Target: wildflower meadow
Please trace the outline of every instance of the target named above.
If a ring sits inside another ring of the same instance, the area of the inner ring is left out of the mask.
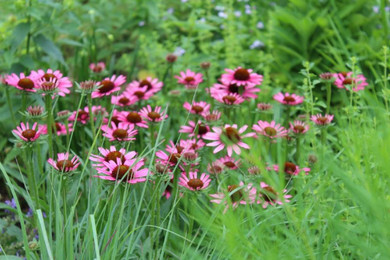
[[[390,259],[390,60],[390,1],[386,0],[289,0],[1,0],[0,8],[0,259],[349,259]]]

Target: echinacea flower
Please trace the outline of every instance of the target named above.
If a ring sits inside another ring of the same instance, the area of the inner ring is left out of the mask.
[[[178,185],[179,185],[193,191],[196,191],[206,189],[209,185],[211,181],[210,176],[205,173],[202,173],[198,178],[198,173],[194,171],[190,171],[187,175],[184,171],[182,174],[180,178],[179,179]]]
[[[7,84],[13,86],[18,89],[21,90],[29,92],[36,92],[36,85],[31,75],[29,76],[25,76],[25,74],[21,72],[19,76],[14,73],[10,74],[12,75],[7,75],[5,80]]]
[[[43,70],[33,71],[31,72],[31,76],[36,84],[40,86],[41,90],[48,91],[48,90],[53,91],[55,86],[55,88],[57,93],[61,96],[65,96],[65,95],[70,93],[70,89],[73,85],[71,81],[70,81],[68,77],[63,77],[63,75],[59,70],[53,71],[52,69],[48,69],[46,72]]]
[[[197,138],[201,138],[207,133],[210,131],[210,127],[200,121],[199,120],[196,124],[194,121],[189,121],[189,126],[181,126],[179,133],[188,133],[189,135],[189,137],[197,136]]]
[[[118,114],[118,118],[122,123],[137,126],[143,128],[148,128],[147,122],[142,118],[141,114],[136,111],[131,111],[129,112],[123,112],[120,114]]]
[[[97,63],[91,63],[89,66],[89,67],[91,70],[92,71],[95,73],[99,73],[105,70],[106,67],[104,62],[99,62]]]
[[[38,105],[36,106],[29,106],[27,109],[27,113],[30,115],[28,116],[35,117],[39,117],[43,115],[44,111],[44,107]]]
[[[307,175],[308,175],[311,169],[306,167],[301,168],[297,165],[291,162],[285,162],[283,169],[284,173],[285,173],[289,175],[297,175],[302,172],[306,173],[304,174]],[[273,165],[272,168],[268,167],[266,168],[269,170],[273,169],[274,171],[279,172],[279,165]]]
[[[77,156],[73,156],[73,158],[71,159],[69,158],[69,154],[68,152],[66,153],[58,153],[57,156],[57,161],[51,158],[49,158],[47,162],[54,168],[58,171],[64,173],[66,173],[71,172],[76,170],[80,164],[79,159]]]
[[[253,125],[252,129],[256,131],[257,133],[272,139],[277,138],[283,137],[287,135],[287,130],[283,127],[279,125],[281,124],[276,124],[275,121],[271,121],[271,123],[270,123],[266,121],[259,120],[257,124]]]
[[[161,106],[156,106],[153,110],[150,105],[147,105],[147,107],[142,108],[139,113],[141,116],[142,117],[151,122],[160,122],[164,120],[169,116],[164,113],[166,112],[161,112]]]
[[[132,97],[137,99],[137,101],[142,100],[147,100],[151,98],[154,94],[154,92],[150,91],[147,90],[147,86],[145,86],[141,87],[127,88],[125,92]]]
[[[263,182],[261,182],[260,185],[259,195],[259,199],[257,202],[258,204],[262,204],[263,209],[268,207],[268,205],[269,205],[273,206],[277,204],[282,206],[283,202],[290,202],[289,198],[293,197],[292,196],[287,194],[286,195],[287,191],[285,188],[283,191],[283,195],[284,201],[280,200],[280,195],[270,186]]]
[[[128,160],[124,162],[119,158],[117,158],[116,161],[110,160],[109,162],[103,161],[104,167],[97,169],[97,173],[105,174],[103,175],[95,175],[95,177],[106,180],[127,182],[128,183],[133,184],[141,182],[145,182],[148,174],[148,169],[139,169],[144,166],[144,161],[142,160],[137,161],[136,159]]]
[[[212,86],[209,91],[212,97],[217,96],[220,94],[226,94],[224,95],[233,94],[237,94],[241,96],[242,98],[247,99],[256,99],[257,97],[257,92],[260,92],[260,89],[254,85],[245,85],[239,86],[235,84],[231,84],[227,85],[223,84],[219,84],[217,83]]]
[[[221,103],[229,106],[238,105],[244,102],[246,100],[238,94],[234,93],[225,94],[223,93],[213,94],[212,96],[214,99]]]
[[[148,78],[138,81],[134,81],[130,83],[126,89],[126,91],[131,92],[135,89],[143,89],[145,86],[145,92],[155,93],[159,92],[162,88],[163,86],[163,82],[161,82],[156,78],[146,77]]]
[[[40,125],[36,122],[33,124],[31,128],[30,127],[28,121],[25,125],[22,121],[19,127],[18,125],[17,128],[11,131],[16,135],[16,136],[26,142],[33,142],[37,140],[40,136],[42,133],[44,129],[44,126]]]
[[[208,111],[202,114],[203,117],[206,121],[211,122],[215,122],[219,120],[221,116],[221,112],[217,110],[215,110],[211,112],[209,111]]]
[[[335,79],[334,83],[338,88],[343,89],[351,90],[351,89],[356,92],[364,89],[368,84],[364,75],[360,74],[356,75],[354,78],[353,73],[354,72],[346,72],[348,73],[343,72],[345,73],[340,73],[334,74]]]
[[[256,188],[253,187],[252,184],[245,185],[242,181],[239,185],[230,185],[227,187],[227,191],[209,195],[213,198],[210,202],[220,204],[222,203],[226,205],[224,211],[225,214],[230,204],[233,208],[237,208],[241,204],[251,204],[255,203],[256,199],[256,192],[257,194]]]
[[[111,117],[105,118],[104,117],[103,122],[107,124],[110,121],[116,124],[117,125],[121,122],[120,118],[123,114],[124,115],[128,113],[124,111],[120,111],[116,109],[115,108],[112,112],[112,113]]]
[[[137,135],[138,131],[134,129],[134,125],[128,124],[119,123],[118,126],[114,123],[112,122],[110,127],[107,125],[103,125],[101,128],[103,132],[103,136],[107,137],[110,141],[131,141],[137,139],[133,136]]]
[[[188,69],[184,72],[185,71],[180,72],[180,76],[175,76],[176,79],[178,79],[178,83],[181,84],[186,85],[184,86],[188,89],[196,89],[201,82],[203,82],[203,78],[201,73],[196,73]]]
[[[302,103],[304,99],[304,97],[296,95],[297,94],[292,94],[279,92],[273,96],[274,100],[278,101],[280,103],[287,105],[292,105],[290,106],[298,105]]]
[[[309,125],[304,122],[296,120],[292,124],[290,121],[290,131],[291,131],[296,134],[302,134],[306,133],[309,129]]]
[[[110,146],[109,150],[102,147],[97,148],[102,156],[91,154],[90,159],[91,161],[96,162],[96,163],[92,165],[96,168],[106,167],[105,166],[102,162],[107,162],[112,161],[116,162],[118,158],[122,160],[122,164],[123,163],[130,160],[134,158],[137,154],[135,151],[128,152],[123,148],[117,150],[115,146]]]
[[[212,174],[218,174],[222,173],[225,167],[225,165],[224,164],[217,160],[218,161],[211,162],[213,163],[208,164],[207,169],[208,172]]]
[[[96,84],[100,86],[100,87],[91,93],[92,98],[101,98],[101,97],[110,95],[114,92],[116,92],[120,90],[120,86],[124,84],[126,81],[126,77],[122,75],[118,76],[114,75],[110,78],[108,78],[108,77],[101,81]]]
[[[316,115],[312,115],[310,118],[315,124],[323,126],[325,125],[329,125],[333,119],[334,117],[334,115],[324,114],[326,115],[318,114]]]
[[[54,122],[52,126],[52,133],[55,133],[59,136],[66,135],[71,132],[73,131],[72,124],[68,124],[68,129],[67,131],[66,125],[63,124],[58,122]],[[47,125],[44,125],[43,127],[42,134],[48,134],[48,130]]]
[[[226,156],[216,160],[221,163],[228,168],[232,170],[239,168],[240,164],[241,164],[239,159],[237,160],[229,156]]]
[[[183,107],[188,111],[193,114],[201,115],[208,112],[210,109],[210,104],[207,103],[203,101],[199,101],[201,102],[194,102],[191,104],[187,102],[184,103]]]
[[[248,145],[242,141],[243,138],[254,137],[256,133],[248,133],[244,135],[243,134],[246,130],[248,126],[246,124],[239,129],[237,129],[237,124],[229,125],[228,124],[223,127],[213,127],[212,130],[214,131],[208,133],[204,135],[203,139],[214,141],[206,145],[209,146],[216,147],[213,152],[218,153],[226,147],[228,156],[232,156],[233,151],[240,155],[241,151],[240,147],[246,149],[251,149]]]
[[[239,67],[234,70],[228,69],[224,69],[227,73],[222,75],[221,78],[221,82],[226,85],[234,84],[238,86],[249,86],[258,85],[262,84],[263,76],[255,73],[251,73],[254,71],[251,69],[247,69],[240,67]]]
[[[129,106],[136,103],[139,99],[135,96],[132,95],[127,92],[123,92],[123,93],[117,96],[113,95],[111,98],[111,103],[114,105],[123,107],[128,106]]]
[[[76,115],[77,117],[77,121],[81,122],[82,124],[86,124],[90,121],[89,120],[90,115],[88,106],[87,105],[84,109],[80,109],[77,113],[77,111],[73,111],[71,115],[69,116],[68,120],[72,122],[72,121],[76,121]]]
[[[272,109],[272,105],[267,103],[258,103],[257,106],[258,109],[264,111]]]

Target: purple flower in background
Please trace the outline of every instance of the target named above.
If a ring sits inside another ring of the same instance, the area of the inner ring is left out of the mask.
[[[177,47],[174,52],[174,53],[176,56],[180,56],[184,55],[186,51],[181,47]]]
[[[251,46],[250,44],[250,49],[261,48],[265,46],[265,45],[262,41],[258,40],[255,40],[252,44]]]
[[[6,205],[10,206],[10,207],[15,209],[17,208],[16,203],[14,199],[10,200],[6,200],[5,203]],[[11,213],[10,211],[6,209],[5,212],[10,213]]]
[[[169,14],[173,14],[174,12],[174,8],[170,7],[172,8],[168,8],[167,13]]]
[[[236,17],[241,17],[242,14],[241,11],[235,11],[234,14]]]
[[[138,27],[139,26],[141,27],[145,25],[145,21],[141,21],[138,23]]]
[[[218,16],[222,18],[227,18],[228,16],[225,12],[221,11],[219,13],[218,11]]]
[[[264,23],[260,21],[257,23],[257,28],[260,29],[264,29]]]

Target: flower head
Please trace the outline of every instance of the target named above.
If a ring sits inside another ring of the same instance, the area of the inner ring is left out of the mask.
[[[240,86],[235,84],[227,84],[229,85],[222,84],[218,84],[218,83],[213,85],[210,89],[210,93],[212,97],[218,96],[221,93],[226,95],[231,94],[237,94],[241,96],[242,98],[247,99],[253,99],[257,98],[257,92],[260,92],[260,89],[254,85],[244,85]]]
[[[240,67],[239,67],[234,70],[228,69],[224,69],[227,73],[222,75],[221,78],[221,82],[226,85],[235,84],[238,86],[248,86],[259,85],[261,84],[263,80],[263,76],[255,73],[252,73],[253,69],[247,69]]]
[[[77,156],[72,156],[74,157],[70,159],[69,157],[69,153],[58,153],[57,156],[57,161],[51,158],[49,158],[47,162],[54,168],[58,171],[64,173],[66,173],[71,172],[76,170],[80,164],[79,159]]]
[[[278,101],[280,103],[287,105],[291,105],[291,106],[300,104],[303,102],[304,98],[304,97],[296,95],[297,94],[292,94],[280,92],[273,96],[274,100]]]
[[[109,141],[131,141],[137,139],[133,136],[137,135],[138,131],[134,129],[134,125],[128,124],[119,123],[118,126],[114,123],[112,122],[110,127],[107,125],[103,125],[101,128],[103,132],[103,136],[109,138]]]
[[[129,106],[136,103],[139,99],[138,100],[137,96],[132,95],[127,92],[123,92],[123,93],[117,96],[113,95],[112,97],[111,95],[111,103],[114,105],[122,107]]]
[[[297,120],[292,123],[290,121],[290,131],[296,134],[302,134],[306,133],[309,129],[309,125],[304,122]]]
[[[312,115],[310,118],[315,124],[320,125],[329,125],[333,119],[334,117],[334,115],[324,114],[326,115],[318,114],[316,115]]]
[[[181,84],[182,84],[188,89],[193,89],[197,88],[200,83],[203,82],[203,78],[201,73],[196,73],[188,69],[184,72],[185,71],[180,72],[180,76],[175,76],[176,79],[178,79],[178,83]]]
[[[199,120],[196,124],[194,121],[189,121],[189,125],[187,126],[181,126],[181,129],[178,131],[181,133],[188,133],[189,135],[189,137],[197,136],[197,138],[201,138],[210,131],[210,127],[200,121]]]
[[[129,112],[123,112],[119,114],[118,113],[118,117],[119,121],[125,124],[127,124],[137,126],[143,128],[148,128],[147,122],[145,121],[139,112],[135,111],[131,111]]]
[[[118,76],[114,75],[110,78],[108,78],[108,77],[97,83],[100,87],[96,89],[96,90],[92,92],[92,98],[102,98],[100,97],[111,95],[111,94],[120,90],[120,86],[124,84],[126,81],[126,77],[122,75]]]
[[[281,205],[282,204],[283,204],[282,200],[280,200],[280,195],[270,186],[263,182],[261,182],[260,185],[259,195],[259,199],[256,203],[261,204],[263,208],[267,208],[269,204],[270,205],[273,206],[277,204]],[[284,189],[283,194],[284,202],[290,202],[289,198],[293,196],[286,194],[288,190]]]
[[[142,117],[151,122],[160,122],[164,120],[169,116],[164,113],[166,112],[161,112],[161,108],[160,106],[156,106],[153,110],[150,105],[147,105],[147,107],[142,108],[139,113],[141,116]]]
[[[40,136],[42,133],[43,135],[44,126],[40,125],[37,125],[39,124],[35,122],[31,128],[30,127],[28,121],[26,124],[22,122],[17,128],[12,131],[17,137],[26,142],[33,142],[37,140]]]
[[[191,104],[187,102],[184,103],[183,107],[188,111],[193,114],[196,114],[201,115],[209,111],[210,109],[210,104],[207,103],[203,101],[199,101],[201,102],[194,102]]]
[[[92,63],[89,65],[89,69],[90,68],[92,72],[96,73],[100,73],[105,70],[106,67],[104,62],[99,62],[97,63]]]
[[[38,88],[40,88],[43,92],[54,91],[59,95],[61,96],[65,96],[65,95],[70,93],[70,89],[73,85],[71,81],[70,81],[68,77],[63,77],[63,75],[59,70],[53,71],[52,69],[48,69],[46,72],[42,70],[34,71],[31,72],[31,76],[36,84]]]
[[[140,99],[147,99],[152,95],[158,92],[162,89],[163,85],[163,82],[159,81],[159,79],[150,77],[146,77],[148,78],[138,81],[134,81],[130,83],[126,89],[126,91],[135,95]],[[148,92],[147,98],[145,97],[145,93],[146,93]]]
[[[335,79],[334,83],[338,88],[343,89],[351,90],[351,89],[356,92],[364,89],[368,84],[364,75],[360,74],[353,76],[353,72],[349,72],[345,73],[340,73],[334,74]]]
[[[229,106],[238,105],[244,102],[245,100],[243,97],[238,94],[234,93],[225,94],[223,93],[213,94],[212,96],[214,99],[221,103]]]
[[[7,84],[13,86],[18,89],[21,90],[29,92],[36,92],[36,88],[37,88],[36,84],[33,79],[34,79],[31,75],[26,77],[24,73],[20,73],[20,75],[19,76],[14,73],[13,73],[10,75],[6,76],[5,80]]]
[[[109,150],[102,147],[99,147],[98,149],[101,155],[102,156],[98,155],[91,154],[90,159],[91,161],[95,162],[97,162],[92,165],[96,168],[103,168],[107,166],[103,163],[112,161],[116,162],[118,158],[122,160],[122,164],[123,162],[132,160],[137,154],[135,151],[128,152],[123,148],[117,150],[115,146],[110,146]]]
[[[253,126],[252,129],[256,131],[257,133],[272,139],[277,138],[283,137],[287,135],[287,130],[283,127],[279,125],[281,124],[276,124],[275,121],[271,121],[271,123],[270,123],[266,121],[259,120],[258,123]]]
[[[224,166],[232,170],[238,169],[241,163],[240,164],[240,160],[237,160],[229,156],[226,156],[219,159],[218,158],[218,162],[222,163]]]
[[[187,177],[187,175],[184,171],[179,179],[179,185],[186,188],[190,190],[196,191],[206,189],[209,185],[211,181],[210,176],[205,173],[202,173],[198,178],[198,173],[194,171],[190,171]]]

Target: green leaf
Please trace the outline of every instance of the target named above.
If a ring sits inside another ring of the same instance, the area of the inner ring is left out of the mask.
[[[35,41],[37,45],[41,47],[43,51],[53,58],[57,60],[66,66],[61,50],[49,39],[44,36],[45,35],[39,34],[38,35],[34,37],[34,41]]]
[[[28,23],[19,23],[15,28],[12,35],[11,47],[12,51],[15,51],[28,34],[30,30],[30,24]]]

